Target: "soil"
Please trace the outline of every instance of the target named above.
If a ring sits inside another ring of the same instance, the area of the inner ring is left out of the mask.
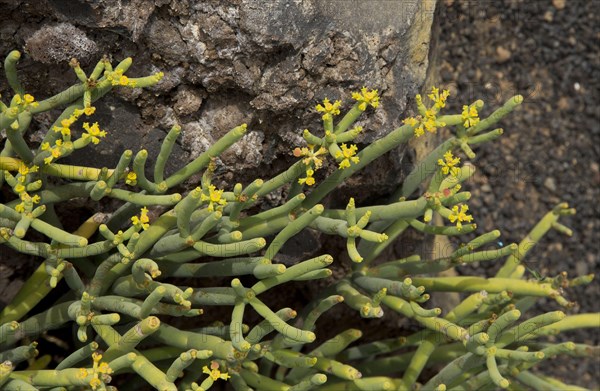
[[[486,102],[485,115],[514,95],[521,94],[526,98],[521,108],[504,119],[499,125],[506,132],[499,140],[479,147],[474,162],[479,170],[467,187],[474,195],[469,204],[481,233],[497,228],[503,232],[503,243],[518,242],[543,215],[559,202],[567,202],[578,210],[575,216],[560,220],[574,231],[570,238],[552,230],[528,256],[529,264],[543,275],[554,276],[563,271],[573,276],[599,272],[600,266],[600,221],[599,217],[600,183],[600,111],[598,107],[600,88],[600,16],[597,11],[598,1],[457,1],[447,0],[440,2],[438,21],[440,32],[437,53],[442,85],[453,93],[447,110],[459,111],[464,103],[482,99]],[[541,372],[552,375],[567,383],[598,390],[600,380],[600,357],[571,359],[563,356],[543,364]],[[588,286],[568,290],[568,297],[580,305],[567,313],[600,312],[600,285],[597,280]],[[581,343],[599,345],[600,331],[595,328],[567,333],[563,338]],[[492,275],[499,265],[481,264],[477,270],[458,269],[459,274],[474,273]],[[535,308],[535,314],[560,308],[555,302],[543,301]]]

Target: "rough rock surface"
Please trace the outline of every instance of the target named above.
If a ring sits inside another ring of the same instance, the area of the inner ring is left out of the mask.
[[[292,162],[291,150],[302,142],[301,131],[306,127],[317,132],[321,129],[320,117],[313,107],[324,98],[343,99],[346,108],[351,106],[350,92],[365,86],[379,89],[382,96],[380,110],[369,112],[361,124],[366,129],[362,141],[372,141],[400,125],[408,99],[421,89],[428,66],[429,38],[436,1],[350,1],[288,0],[261,2],[250,0],[153,0],[38,0],[0,0],[0,53],[2,57],[15,48],[25,52],[18,69],[27,90],[40,100],[78,81],[66,62],[75,55],[87,70],[106,53],[115,63],[126,57],[135,59],[128,75],[136,76],[164,70],[165,77],[158,86],[142,91],[119,88],[100,102],[96,118],[109,132],[109,137],[94,148],[68,158],[76,164],[93,158],[99,165],[114,166],[122,150],[146,148],[154,157],[167,130],[176,122],[182,124],[183,134],[168,170],[173,170],[203,152],[207,146],[230,129],[245,122],[250,132],[241,142],[221,157],[218,173],[229,188],[233,181],[247,183],[261,173],[266,177],[282,170]],[[348,182],[353,194],[363,195],[389,192],[400,180],[409,155],[399,149]],[[32,125],[31,141],[35,142],[51,124],[56,113],[37,115]],[[52,34],[67,43],[61,45],[47,43]],[[10,96],[7,85],[2,81],[0,95]],[[278,195],[272,195],[272,203],[278,203]]]

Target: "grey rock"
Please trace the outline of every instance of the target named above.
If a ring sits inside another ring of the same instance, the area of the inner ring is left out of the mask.
[[[84,32],[71,24],[67,23],[63,23],[51,26],[45,26],[38,30],[30,37],[26,40],[26,50],[34,60],[47,64],[58,64],[67,62],[72,58],[76,58],[83,63],[87,63],[91,56],[95,54],[98,49],[96,43],[88,38]]]
[[[5,38],[0,44],[3,53],[23,45],[33,48],[31,38],[57,26],[69,26],[77,32],[60,38],[71,39],[60,54],[40,54],[32,48],[22,61],[20,72],[29,92],[39,99],[59,92],[76,81],[66,62],[74,56],[89,62],[88,69],[105,53],[113,56],[115,62],[129,56],[135,60],[128,74],[134,77],[162,70],[166,75],[159,84],[142,92],[122,89],[100,104],[98,120],[111,134],[90,152],[98,155],[97,164],[113,166],[124,148],[157,150],[166,131],[177,121],[183,126],[182,153],[173,155],[172,164],[176,166],[195,156],[230,129],[244,122],[249,124],[249,133],[240,144],[223,155],[221,162],[237,181],[248,183],[256,174],[251,168],[283,168],[291,162],[290,151],[303,142],[299,136],[305,127],[318,134],[322,124],[313,107],[325,97],[342,100],[345,108],[351,106],[350,92],[366,86],[380,90],[382,104],[376,112],[370,109],[359,123],[366,131],[357,141],[366,143],[384,135],[401,124],[408,100],[422,89],[428,65],[429,40],[435,1],[397,1],[376,0],[368,2],[345,1],[289,0],[258,2],[251,0],[201,1],[179,0],[41,0],[34,6],[27,1],[0,5],[0,35]],[[383,193],[391,191],[401,179],[408,164],[403,150],[397,150],[348,182],[357,194],[362,187]],[[48,125],[44,123],[33,123],[38,130]],[[73,161],[83,162],[74,154]]]

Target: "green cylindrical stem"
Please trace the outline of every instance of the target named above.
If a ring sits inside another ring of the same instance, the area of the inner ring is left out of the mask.
[[[270,322],[274,329],[289,338],[299,342],[309,343],[314,341],[316,337],[313,332],[299,329],[289,325],[284,322],[263,303],[258,298],[254,298],[247,301],[255,310],[259,314],[266,320]]]
[[[18,155],[24,162],[28,163],[33,162],[34,156],[23,137],[23,132],[28,128],[31,121],[31,113],[26,111],[21,113],[20,113],[16,119],[18,126],[14,129],[12,125],[6,128],[6,134],[11,146]]]
[[[198,258],[203,255],[206,255],[214,257],[223,257],[238,256],[246,254],[250,254],[258,251],[266,245],[265,239],[261,238],[256,238],[239,242],[226,244],[216,244],[198,241],[193,245],[194,250],[200,254],[194,258]]]
[[[34,337],[46,331],[58,328],[70,321],[68,313],[68,308],[74,301],[70,301],[64,303],[58,304],[48,310],[30,317],[26,321],[20,322],[20,326],[17,329],[2,336],[3,341],[0,339],[0,343],[4,346],[11,346],[21,339],[27,337]]]
[[[131,150],[125,150],[122,154],[116,167],[111,176],[107,179],[107,183],[108,187],[113,188],[124,173],[128,166],[131,161],[133,154]]]
[[[175,206],[175,212],[177,216],[177,225],[179,232],[179,236],[184,239],[190,235],[190,217],[192,213],[200,204],[200,198],[202,194],[202,190],[200,187],[196,187],[180,202]]]
[[[499,138],[504,132],[503,128],[498,128],[493,130],[477,136],[469,137],[467,141],[469,145],[474,145],[486,142],[493,141]]]
[[[4,69],[6,78],[9,85],[15,94],[24,95],[24,90],[21,84],[18,79],[17,73],[16,66],[21,56],[20,52],[16,50],[12,50],[7,56],[4,62]]]
[[[178,358],[174,361],[166,372],[166,376],[167,380],[174,383],[183,373],[186,368],[193,363],[197,356],[197,350],[191,349],[187,351],[180,354]]]
[[[167,161],[171,154],[174,145],[178,137],[181,132],[181,127],[175,123],[164,139],[159,153],[156,159],[154,170],[154,179],[158,184],[164,180],[164,171]]]
[[[521,312],[517,310],[513,310],[507,312],[503,314],[495,320],[493,324],[491,324],[487,330],[491,342],[494,343],[499,335],[508,327],[520,318]]]
[[[141,149],[136,155],[133,162],[133,169],[137,177],[137,182],[140,187],[145,190],[151,193],[161,193],[167,190],[167,186],[163,183],[159,184],[151,182],[146,178],[145,173],[145,164],[148,157],[148,153],[146,149]]]
[[[318,373],[316,374],[311,374],[302,379],[296,384],[289,389],[289,391],[307,391],[324,384],[327,382],[327,376],[323,374]]]
[[[157,317],[151,316],[144,319],[128,331],[120,338],[118,342],[109,347],[104,356],[106,360],[110,361],[111,360],[130,352],[144,339],[157,331],[160,325],[160,321]]]
[[[165,180],[165,184],[169,188],[180,184],[193,175],[206,167],[212,158],[219,156],[224,151],[243,137],[246,132],[246,125],[244,124],[231,130],[194,160]]]
[[[22,362],[28,360],[35,358],[39,353],[37,349],[37,342],[34,342],[26,346],[22,346],[6,351],[0,353],[0,362],[10,361],[15,367]]]
[[[461,229],[455,226],[433,226],[425,224],[415,219],[409,221],[409,224],[414,228],[422,232],[430,234],[438,235],[455,236],[464,234],[472,232],[477,228],[477,224],[464,224]]]
[[[466,254],[456,259],[456,263],[470,263],[488,261],[493,260],[510,255],[516,252],[518,248],[517,244],[513,243],[499,249],[491,250],[487,250]]]
[[[542,327],[550,325],[564,319],[566,315],[561,311],[554,311],[531,318],[517,326],[510,329],[500,334],[498,338],[496,338],[496,346],[501,347],[520,341],[528,339],[527,337],[532,334],[537,336],[539,331]]]
[[[546,296],[547,297],[559,294],[548,284],[540,283],[532,281],[522,281],[505,278],[494,278],[464,277],[421,277],[413,279],[414,285],[423,285],[427,291],[439,291],[462,292],[467,291],[471,292],[484,290],[490,293],[498,293],[504,291],[508,286],[513,294],[518,295]]]
[[[223,260],[204,263],[186,263],[182,264],[168,263],[164,262],[161,267],[164,276],[195,278],[202,277],[231,276],[236,276],[253,274],[257,266],[267,261],[260,257],[244,257],[242,258],[230,258]]]
[[[556,210],[547,213],[519,244],[518,251],[506,259],[505,263],[495,276],[498,277],[508,277],[521,262],[521,261],[526,255],[551,228],[553,223],[557,222],[560,216],[560,209]],[[564,206],[563,210],[568,208],[566,204],[561,204],[558,206]]]
[[[350,380],[360,379],[362,375],[360,372],[351,366],[341,363],[341,362],[323,357],[319,357],[316,364],[315,363],[314,368],[327,373],[330,373],[338,377],[343,379]]]
[[[282,264],[274,264],[260,263],[253,269],[252,273],[256,278],[260,279],[264,279],[274,277],[283,274],[286,270],[286,266]],[[265,261],[269,260],[264,259]]]
[[[340,119],[336,125],[334,129],[334,134],[339,134],[345,131],[359,118],[363,111],[358,108],[359,104],[357,103]]]
[[[309,272],[323,268],[329,265],[333,262],[333,258],[329,255],[324,255],[305,261],[286,269],[284,273],[279,275],[264,279],[256,283],[252,288],[252,289],[257,295],[275,286],[289,281],[297,277],[304,275]]]
[[[166,293],[166,288],[163,286],[157,286],[148,296],[144,301],[140,309],[139,318],[143,319],[148,317],[153,309],[160,301]]]
[[[265,182],[261,179],[256,179],[243,190],[239,197],[239,200],[233,204],[232,208],[229,215],[232,221],[238,221],[241,210],[245,207],[252,204],[256,194],[260,189]]]
[[[284,383],[259,374],[255,372],[245,369],[241,369],[239,373],[247,384],[255,389],[259,390],[282,391],[288,391],[290,388],[290,386]]]
[[[57,370],[65,369],[71,367],[75,367],[78,363],[82,361],[90,358],[92,354],[97,350],[99,346],[96,341],[90,343],[75,351],[61,361],[56,367]]]
[[[249,351],[252,345],[247,341],[244,338],[242,334],[243,322],[243,316],[246,303],[242,300],[238,299],[235,304],[232,312],[232,316],[230,326],[230,339],[234,348],[242,352],[246,352]]]
[[[300,368],[304,369],[313,367],[317,361],[317,357],[312,357],[296,352],[292,350],[273,350],[275,351],[265,353],[265,357],[271,361],[279,365],[290,368]]]
[[[270,244],[265,253],[265,258],[272,260],[287,240],[296,235],[303,229],[316,219],[324,210],[324,206],[319,204],[313,207],[299,217],[292,221],[284,228],[280,231]]]
[[[262,222],[269,221],[276,217],[281,216],[286,216],[299,206],[305,199],[307,197],[303,194],[298,194],[292,198],[282,205],[257,214],[252,216],[241,219],[239,229],[242,231],[255,224]]]
[[[275,330],[271,323],[266,320],[262,320],[259,324],[252,328],[246,337],[246,340],[253,345],[259,342],[270,333]],[[280,318],[282,322],[286,322],[291,319],[295,318],[297,314],[295,311],[289,308],[282,308],[274,314],[279,318]]]
[[[352,308],[358,311],[362,317],[368,318],[379,317],[383,316],[383,311],[380,306],[374,305],[370,298],[362,294],[357,290],[347,281],[341,280],[336,286],[336,292],[344,297],[344,302]]]
[[[486,365],[493,382],[500,388],[507,388],[511,383],[499,373],[498,367],[496,362],[495,355],[489,354],[486,360]]]
[[[463,245],[458,249],[452,253],[450,257],[453,259],[456,259],[471,252],[484,245],[494,241],[499,238],[501,234],[499,230],[495,230],[484,234],[474,239]]]
[[[176,328],[162,323],[158,330],[153,334],[153,338],[160,342],[169,346],[174,346],[186,350],[192,349],[201,350],[211,350],[216,358],[224,359],[229,361],[234,360],[234,349],[230,341],[226,341],[216,336],[180,330]]]
[[[467,131],[467,136],[473,136],[482,131],[488,128],[493,125],[499,121],[505,116],[511,112],[523,102],[523,96],[517,95],[508,100],[503,106],[495,111],[487,118],[482,120],[477,124],[471,127]]]

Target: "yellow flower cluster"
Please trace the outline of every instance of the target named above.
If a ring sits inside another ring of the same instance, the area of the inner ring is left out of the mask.
[[[84,114],[87,116],[93,115],[96,109],[92,106],[81,109],[75,109],[73,113],[67,118],[60,121],[60,126],[54,126],[53,129],[55,132],[59,132],[62,134],[63,138],[71,135],[71,131],[70,127]]]
[[[377,108],[379,105],[379,100],[380,98],[378,94],[378,90],[374,90],[368,91],[367,87],[362,87],[360,92],[356,92],[352,93],[352,98],[359,102],[358,109],[364,112],[369,104],[374,108]]]
[[[327,153],[327,149],[325,147],[321,147],[315,152],[315,145],[309,145],[308,147],[298,148],[298,147],[294,149],[293,153],[295,157],[300,157],[304,156],[303,163],[307,166],[306,171],[306,177],[298,180],[298,184],[305,184],[311,186],[315,184],[315,180],[313,177],[314,171],[320,169],[323,164],[323,160],[319,156],[323,155]]]
[[[423,103],[421,95],[416,95],[416,100],[419,111],[423,114],[416,117],[410,117],[405,119],[403,123],[414,128],[414,133],[416,137],[420,137],[424,135],[426,130],[431,133],[435,133],[439,127],[445,127],[445,123],[437,119],[437,115],[440,109],[445,107],[446,101],[450,94],[448,90],[443,90],[441,94],[437,87],[432,87],[432,92],[428,95],[429,99],[435,104],[430,108],[426,108]]]
[[[15,211],[21,213],[25,213],[27,204],[33,205],[39,203],[41,199],[39,195],[30,196],[27,191],[27,174],[38,172],[39,166],[33,165],[30,167],[23,164],[18,168],[18,174],[16,180],[10,175],[11,181],[11,185],[13,185],[13,191],[18,195],[21,200],[21,202],[15,206]],[[10,173],[6,172],[7,180],[8,182]]]
[[[311,186],[315,184],[315,180],[313,176],[314,174],[314,170],[310,168],[309,167],[306,171],[306,177],[302,178],[299,178],[298,183],[301,184],[305,184],[309,186]]]
[[[479,114],[478,113],[477,109],[474,105],[470,107],[464,104],[462,114],[462,119],[464,127],[467,128],[471,127],[475,125],[480,122]]]
[[[127,174],[125,181],[126,184],[131,186],[135,186],[137,183],[137,175],[135,172],[131,171]]]
[[[460,231],[462,228],[462,222],[471,222],[474,218],[466,213],[469,209],[468,206],[463,204],[459,206],[455,205],[452,209],[452,213],[448,217],[449,221],[453,223],[456,222],[456,226]]]
[[[339,164],[339,169],[343,169],[351,167],[351,161],[355,164],[359,163],[360,160],[359,157],[355,156],[357,151],[357,147],[355,144],[351,144],[349,148],[346,144],[341,144],[341,150],[336,155],[336,159],[342,159]]]
[[[130,80],[127,76],[123,75],[123,69],[118,69],[112,72],[105,72],[106,79],[110,81],[113,86],[124,86],[135,87],[136,85],[135,80]]]
[[[444,175],[450,175],[456,178],[460,173],[460,168],[456,166],[460,163],[460,158],[453,155],[451,151],[447,151],[443,156],[444,160],[438,158],[438,165],[442,167],[442,171]]]
[[[295,157],[299,157],[304,156],[303,163],[308,166],[314,165],[315,169],[320,169],[323,163],[322,159],[318,157],[327,153],[327,149],[321,146],[316,152],[314,151],[315,145],[309,145],[308,147],[298,148],[298,147],[294,149],[293,153]]]
[[[208,195],[204,194],[201,194],[201,200],[210,202],[207,209],[209,211],[215,211],[215,204],[217,207],[217,209],[227,204],[227,202],[222,196],[224,190],[217,190],[214,185],[208,185]]]
[[[105,131],[100,129],[98,123],[96,122],[92,125],[88,124],[90,123],[85,122],[84,124],[83,122],[83,128],[88,132],[81,135],[83,139],[91,138],[91,140],[93,144],[97,144],[100,142],[100,138],[104,138],[106,136],[107,132]]]
[[[219,379],[228,380],[231,376],[226,373],[222,373],[219,369],[219,365],[216,361],[211,361],[210,369],[209,370],[208,366],[204,366],[202,369],[205,374],[209,375],[212,380],[215,381]]]
[[[337,100],[331,103],[328,98],[325,98],[322,105],[318,104],[316,107],[317,112],[321,112],[324,113],[322,117],[323,121],[328,121],[332,120],[334,115],[339,115],[340,111],[339,109],[341,105],[341,101]]]
[[[131,220],[133,224],[136,228],[145,230],[149,228],[149,218],[147,214],[149,210],[145,207],[143,207],[140,212],[140,216],[135,216],[131,217]]]
[[[37,107],[39,104],[32,95],[28,94],[24,94],[21,98],[21,94],[16,94],[13,99],[13,102],[17,105],[22,107],[19,108],[24,109],[29,106],[33,107]]]
[[[51,145],[47,142],[42,143],[40,147],[41,151],[49,151],[50,155],[44,159],[44,163],[47,165],[51,163],[54,160],[61,156],[62,156],[63,140],[59,139],[55,141],[55,145],[52,147],[49,146]]]
[[[108,363],[104,362],[100,362],[102,358],[101,354],[94,352],[92,355],[93,362],[93,366],[90,373],[86,368],[80,368],[79,371],[78,377],[82,379],[87,378],[91,373],[92,377],[89,383],[92,389],[95,390],[99,387],[105,382],[109,382],[111,380],[109,375],[113,372]]]
[[[440,93],[439,88],[433,87],[432,86],[432,91],[428,96],[430,100],[434,102],[434,105],[438,110],[445,107],[447,98],[450,94],[449,90],[443,90],[441,94]]]

